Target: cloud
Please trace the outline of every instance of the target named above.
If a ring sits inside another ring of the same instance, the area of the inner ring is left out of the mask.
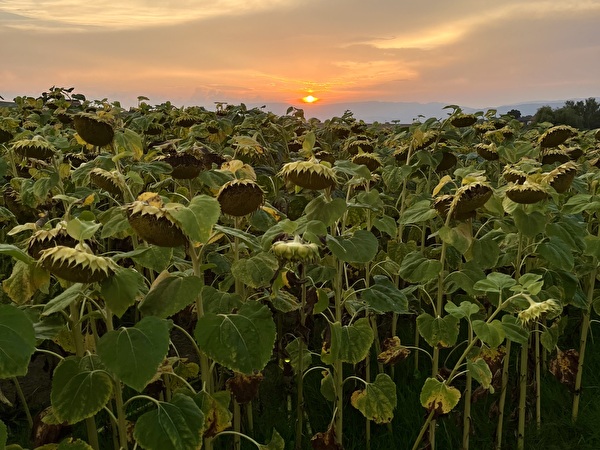
[[[60,29],[69,29],[73,31],[83,31],[88,27],[112,29],[130,29],[178,24],[220,16],[237,15],[285,6],[287,0],[181,0],[175,1],[149,0],[129,0],[125,1],[105,0],[84,1],[70,0],[12,0],[0,2],[0,13],[10,14],[23,20],[6,17],[4,22],[5,26],[26,30],[53,31]]]

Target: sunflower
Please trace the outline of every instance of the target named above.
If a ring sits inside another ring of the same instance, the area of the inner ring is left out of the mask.
[[[111,259],[94,255],[86,244],[79,243],[75,247],[61,246],[55,246],[41,251],[39,261],[42,266],[56,276],[65,280],[78,283],[91,283],[101,281],[116,272],[120,267]]]
[[[545,188],[540,183],[534,182],[526,179],[522,184],[513,184],[508,187],[506,191],[506,195],[508,198],[516,203],[523,204],[531,204],[539,202],[547,198],[548,195]]]
[[[568,190],[576,175],[578,167],[573,161],[569,161],[557,167],[545,175],[544,180],[559,193],[563,193]]]
[[[122,196],[122,191],[120,187],[121,183],[120,178],[120,174],[116,171],[108,171],[101,168],[94,168],[90,173],[90,181],[95,185],[103,189],[115,197]]]
[[[548,129],[541,135],[538,141],[539,145],[543,148],[547,148],[556,147],[562,144],[568,139],[573,137],[577,135],[577,131],[575,128],[565,125],[559,125]]]
[[[127,217],[130,224],[138,236],[149,243],[163,247],[175,247],[183,245],[187,242],[187,238],[174,219],[170,214],[159,195],[151,192],[146,192],[139,195],[137,200],[126,206]]]
[[[89,144],[100,147],[105,146],[111,143],[114,137],[114,131],[112,121],[105,115],[101,115],[93,113],[87,113],[81,112],[73,115],[74,127],[78,134],[83,140]]]
[[[477,122],[477,116],[470,114],[466,114],[462,113],[454,115],[450,120],[450,123],[454,126],[458,128],[467,127],[473,125]]]
[[[16,154],[28,158],[33,158],[42,160],[49,159],[54,155],[56,151],[55,147],[41,136],[37,135],[30,139],[22,139],[12,143],[12,147]]]
[[[303,161],[296,161],[284,164],[278,175],[284,178],[288,182],[300,187],[308,189],[317,190],[325,189],[333,187],[337,182],[337,178],[334,170],[326,164],[321,163],[314,157],[309,160]]]
[[[475,146],[477,153],[483,158],[489,161],[499,160],[498,149],[494,143],[487,144],[481,143]]]
[[[225,214],[237,217],[248,215],[258,210],[264,201],[264,194],[260,186],[250,179],[235,179],[224,184],[218,192],[217,197],[221,207],[221,211]]]

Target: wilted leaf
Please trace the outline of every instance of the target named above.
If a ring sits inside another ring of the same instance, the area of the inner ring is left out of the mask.
[[[268,444],[259,445],[259,450],[284,450],[285,446],[285,442],[276,429],[273,429],[272,435],[270,440]]]
[[[211,437],[224,430],[230,427],[233,414],[229,411],[230,395],[229,391],[223,390],[210,395],[206,391],[202,391],[192,397],[194,401],[204,414],[206,421],[204,435],[207,437]]]
[[[380,363],[388,365],[392,365],[407,358],[411,351],[405,347],[401,345],[400,340],[398,336],[392,336],[394,337],[384,339],[382,346],[382,351],[377,358]]]
[[[427,313],[424,313],[417,317],[417,327],[421,336],[425,339],[430,346],[440,348],[453,346],[456,342],[459,331],[459,319],[451,315],[448,315],[444,317],[434,317]]]
[[[23,304],[28,302],[38,289],[50,282],[50,277],[49,272],[40,267],[36,263],[28,264],[18,260],[13,267],[11,276],[3,281],[2,285],[3,289],[12,301],[18,304]]]
[[[352,325],[343,326],[338,322],[331,324],[331,357],[334,361],[339,360],[355,364],[363,360],[368,354],[374,338],[374,334],[368,319],[363,317],[355,321]]]
[[[351,404],[360,411],[366,418],[379,424],[388,423],[393,419],[393,410],[395,409],[397,400],[396,395],[396,386],[393,380],[386,374],[378,374],[373,383],[367,383],[364,390],[355,391],[351,397]]]
[[[420,399],[421,405],[429,411],[435,411],[434,415],[437,416],[448,414],[458,403],[461,397],[460,391],[454,387],[448,386],[434,378],[427,378],[420,395]]]
[[[491,389],[492,373],[486,361],[482,358],[476,358],[475,360],[467,359],[467,368],[472,377],[480,383],[484,388]]]
[[[248,375],[237,372],[230,378],[226,382],[226,386],[238,403],[243,404],[250,402],[257,396],[261,381],[264,379],[263,373],[259,373]]]

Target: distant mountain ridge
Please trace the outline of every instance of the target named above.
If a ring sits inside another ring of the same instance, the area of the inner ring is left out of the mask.
[[[329,103],[319,103],[294,106],[303,109],[307,119],[313,117],[324,120],[334,117],[341,117],[347,109],[352,112],[354,117],[368,123],[377,122],[385,123],[397,120],[401,123],[411,123],[420,116],[427,118],[434,117],[441,119],[445,118],[453,109],[443,109],[449,104],[438,102],[423,103],[413,102],[391,102],[370,101],[366,102]],[[479,111],[485,111],[495,108],[500,115],[504,114],[513,109],[519,110],[523,116],[534,115],[541,106],[549,106],[554,109],[564,106],[566,100],[557,100],[553,101],[535,101],[477,108],[468,106],[459,105],[464,113],[473,113]],[[247,104],[249,108],[260,107],[279,115],[285,114],[289,104],[279,103]],[[586,100],[584,99],[568,99],[572,100]],[[596,98],[600,101],[600,97]]]

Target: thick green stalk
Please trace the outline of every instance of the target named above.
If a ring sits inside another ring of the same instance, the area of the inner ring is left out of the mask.
[[[462,446],[463,450],[469,450],[469,443],[471,424],[471,408],[472,386],[472,376],[470,371],[467,371],[466,378],[466,385],[463,398],[464,398],[463,430],[463,435]],[[473,340],[473,330],[471,322],[468,322],[469,334],[468,341],[470,345]]]
[[[207,355],[199,349],[195,343],[195,340],[192,339],[194,346],[198,349],[199,353],[201,377],[203,384],[203,388],[207,393],[212,394],[213,392],[212,380],[210,368],[210,361]],[[201,268],[201,250],[197,251],[190,242],[189,248],[189,252],[192,263],[194,275],[204,282],[204,274]],[[196,313],[198,319],[204,316],[204,311],[202,295],[200,290],[196,299]],[[212,450],[213,446],[212,444],[213,438],[208,437],[204,439],[204,446],[205,450]]]
[[[117,424],[119,439],[120,450],[127,450],[128,446],[127,437],[127,422],[122,393],[122,386],[119,379],[115,377],[114,382],[115,405],[117,414]],[[113,331],[114,330],[112,313],[107,305],[105,308],[105,316],[107,332]]]
[[[587,288],[587,308],[583,310],[582,319],[580,342],[578,365],[574,389],[574,395],[572,407],[572,421],[576,422],[578,418],[581,393],[582,379],[585,354],[587,343],[587,338],[590,326],[591,307],[594,296],[594,291],[595,283],[598,272],[597,266],[590,275]]]
[[[337,443],[343,446],[343,362],[338,358],[333,363],[334,372],[335,404],[335,417],[334,426]],[[335,321],[341,323],[342,321],[343,308],[342,299],[342,290],[344,263],[341,261],[337,261],[337,270],[335,278],[334,295],[335,293]]]
[[[502,450],[503,421],[504,419],[504,411],[508,385],[509,373],[510,359],[511,341],[507,340],[505,349],[506,351],[503,362],[502,376],[501,381],[501,391],[498,406],[498,418],[496,432],[496,443],[495,450]]]
[[[29,431],[33,430],[33,421],[29,407],[27,403],[26,398],[18,380],[17,377],[12,377],[13,382],[15,386],[16,391],[23,408],[26,415]]]
[[[298,366],[296,375],[297,395],[296,418],[296,433],[295,450],[302,450],[303,432],[304,404],[303,395],[303,384],[304,366],[303,362],[304,343],[303,336],[299,336],[298,352],[299,356],[298,361]],[[300,317],[301,329],[304,330],[306,321],[306,282],[306,270],[304,262],[301,267],[301,278],[302,282],[301,289],[301,305],[299,313]]]
[[[525,430],[526,408],[527,389],[528,363],[528,351],[529,353],[528,343],[526,343],[521,346],[519,374],[519,402],[518,409],[519,413],[518,417],[517,446],[518,450],[524,450],[525,446]]]
[[[79,306],[80,302],[72,302],[70,306],[70,317],[69,317],[72,329],[72,333],[77,355],[79,357],[83,357],[85,353],[84,344],[81,328]],[[97,428],[94,415],[86,419],[85,420],[88,440],[88,444],[95,450],[100,450],[98,438]]]
[[[540,323],[536,322],[535,327],[535,338],[534,342],[535,360],[535,369],[536,391],[536,423],[538,431],[540,430],[541,426],[541,350],[540,335],[539,324]]]

